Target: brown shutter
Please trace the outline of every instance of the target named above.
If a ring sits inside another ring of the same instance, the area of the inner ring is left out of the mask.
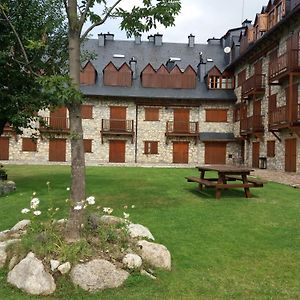
[[[240,86],[245,82],[246,78],[246,69],[242,70],[242,71],[238,73],[238,86]]]
[[[296,168],[297,144],[297,140],[295,139],[286,139],[285,142],[285,171],[288,172],[296,172]]]
[[[109,143],[109,162],[120,163],[124,163],[125,161],[125,149],[126,141],[122,140],[110,140]]]
[[[66,115],[67,117],[67,111],[66,107],[60,107],[54,111],[50,112],[50,127],[54,128],[55,129],[67,129],[67,120]]]
[[[87,153],[92,153],[92,139],[85,139],[83,140],[84,146],[84,152]]]
[[[252,145],[252,167],[254,168],[258,168],[259,166],[259,157],[260,143],[258,142],[253,142]]]
[[[188,163],[189,149],[189,143],[187,142],[173,142],[173,163]]]
[[[206,122],[227,122],[227,114],[228,110],[226,109],[206,109]]]
[[[145,121],[159,121],[159,108],[154,108],[146,107],[145,110]]]
[[[267,141],[267,157],[275,157],[275,141]]]
[[[37,141],[36,139],[26,138],[22,138],[22,151],[30,151],[34,152],[37,151]]]
[[[64,139],[50,139],[49,142],[49,161],[63,162],[66,161],[66,140]]]
[[[205,164],[225,164],[226,162],[226,152],[227,144],[223,142],[205,142]]]
[[[113,131],[125,131],[126,129],[126,107],[116,106],[111,106],[110,109],[110,130]]]
[[[81,113],[82,119],[92,119],[93,117],[93,106],[91,105],[81,105]]]
[[[9,138],[5,137],[0,137],[0,160],[9,160]]]
[[[177,133],[184,132],[189,132],[189,115],[190,111],[189,109],[185,109],[177,108],[179,109],[174,109],[174,132],[179,132]]]
[[[270,95],[269,98],[269,112],[272,112],[276,110],[277,104],[277,94],[272,94],[274,95]]]

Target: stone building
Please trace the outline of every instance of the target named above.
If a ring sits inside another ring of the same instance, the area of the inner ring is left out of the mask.
[[[187,43],[165,43],[161,34],[150,35],[145,42],[138,35],[134,40],[116,41],[113,34],[99,34],[98,39],[87,40],[82,47],[96,57],[82,65],[81,80],[81,90],[87,96],[82,108],[86,164],[124,163],[150,165],[176,164],[193,165],[207,163],[246,164],[257,168],[267,161],[267,168],[300,172],[299,118],[299,31],[299,0],[269,2],[256,17],[253,24],[247,20],[239,28],[230,29],[221,39],[211,38],[204,44],[196,44],[194,35],[187,36]],[[49,126],[41,128],[42,135],[36,141],[30,138],[32,131],[26,130],[22,136],[15,136],[8,126],[0,139],[0,160],[9,160],[15,163],[70,163],[70,135],[68,123],[68,112],[64,107],[52,111],[40,112]]]

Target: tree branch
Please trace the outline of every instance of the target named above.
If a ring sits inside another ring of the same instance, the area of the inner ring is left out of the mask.
[[[90,31],[94,29],[94,28],[103,24],[110,16],[112,12],[116,7],[122,0],[117,0],[113,5],[113,6],[109,8],[108,12],[107,12],[102,20],[91,25],[80,38],[82,42],[85,38],[86,38]]]
[[[86,19],[87,14],[89,11],[91,5],[93,1],[94,0],[88,0],[86,4],[85,8],[82,14],[81,15],[79,22],[79,24],[80,32],[81,32],[83,25]]]

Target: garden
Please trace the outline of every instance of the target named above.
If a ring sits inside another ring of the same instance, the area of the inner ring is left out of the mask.
[[[55,293],[45,299],[226,299],[298,299],[300,294],[300,213],[299,190],[283,185],[270,182],[260,189],[252,189],[253,197],[249,199],[244,198],[242,189],[223,191],[221,200],[216,200],[213,191],[207,190],[200,193],[196,190],[196,185],[188,183],[183,177],[198,173],[197,169],[106,167],[88,167],[86,170],[87,196],[95,197],[95,204],[90,209],[101,211],[110,207],[112,215],[119,217],[126,215],[131,222],[143,224],[149,228],[155,237],[155,242],[163,244],[169,249],[172,257],[172,271],[157,271],[155,279],[135,273],[127,279],[122,287],[89,294],[83,290],[71,284],[66,275],[59,278]],[[70,170],[68,166],[21,166],[5,165],[9,179],[15,181],[17,186],[16,191],[0,198],[1,203],[0,218],[0,231],[8,229],[27,216],[21,213],[34,196],[39,198],[39,220],[46,220],[49,216],[48,207],[55,207],[55,217],[59,219],[67,217],[70,180]],[[0,269],[0,299],[40,299],[40,297],[28,295],[12,287],[6,281],[7,269]]]

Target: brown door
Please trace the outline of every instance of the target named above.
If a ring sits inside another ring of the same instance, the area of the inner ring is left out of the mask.
[[[226,164],[226,143],[222,142],[206,142],[205,145],[205,164]]]
[[[126,162],[125,161],[125,149],[126,141],[122,140],[110,140],[109,143],[109,162],[122,163]]]
[[[189,143],[187,142],[173,142],[173,163],[188,163],[189,149]]]
[[[174,109],[174,132],[183,133],[188,133],[189,131],[189,109]]]
[[[113,131],[126,131],[126,107],[122,107],[112,106],[110,108],[110,130]]]
[[[288,66],[290,69],[292,72],[294,67],[295,69],[298,65],[299,50],[299,30],[298,32],[296,31],[287,41],[288,60]]]
[[[297,140],[295,139],[286,139],[285,142],[285,171],[288,172],[296,172],[296,156],[297,150],[296,152],[297,144]]]
[[[50,112],[50,127],[56,129],[67,129],[67,110],[65,107],[61,107],[52,112]]]
[[[254,71],[256,76],[255,81],[255,87],[260,88],[262,85],[262,60],[257,61],[254,65]]]
[[[5,137],[0,137],[0,160],[9,160],[9,138]]]
[[[258,142],[253,142],[252,145],[252,167],[255,168],[259,168],[259,153],[260,143]]]
[[[66,140],[64,139],[50,139],[49,142],[49,161],[64,162],[66,161]]]

